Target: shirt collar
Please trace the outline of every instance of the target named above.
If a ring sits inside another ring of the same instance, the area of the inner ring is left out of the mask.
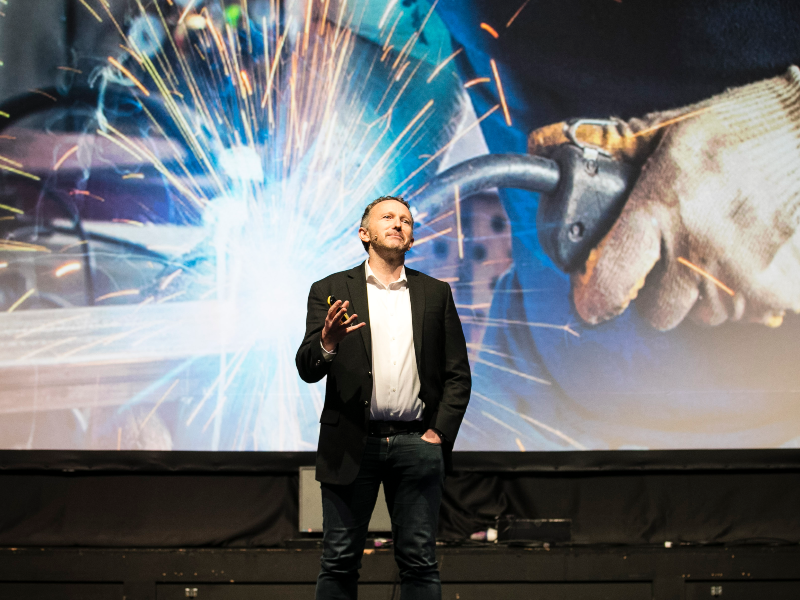
[[[403,265],[399,278],[395,281],[386,286],[379,280],[372,270],[367,259],[364,264],[365,264],[366,280],[375,284],[384,289],[390,289],[394,286],[399,287],[397,284],[401,284],[407,285],[407,279],[405,267]]]

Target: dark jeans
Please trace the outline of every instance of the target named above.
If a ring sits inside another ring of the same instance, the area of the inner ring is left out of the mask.
[[[441,446],[422,441],[420,433],[405,433],[383,438],[369,437],[358,475],[353,483],[343,486],[322,484],[324,547],[316,591],[316,600],[357,599],[357,584],[369,521],[377,499],[380,483],[383,482],[388,509],[391,516],[395,558],[399,568],[402,600],[441,599],[441,586],[435,552],[435,540],[444,479],[444,466]]]

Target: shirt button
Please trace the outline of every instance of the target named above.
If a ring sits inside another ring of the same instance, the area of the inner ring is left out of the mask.
[[[392,392],[395,392],[397,390],[394,388],[393,387]]]
[[[395,366],[397,364],[395,360],[393,363]]]

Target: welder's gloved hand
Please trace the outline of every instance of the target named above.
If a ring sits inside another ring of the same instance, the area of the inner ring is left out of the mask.
[[[572,274],[573,298],[580,317],[594,325],[622,313],[634,298],[640,314],[659,330],[670,330],[687,317],[714,326],[729,319],[780,325],[786,310],[800,311],[800,69],[792,66],[785,75],[737,88],[681,110],[655,114],[607,127],[582,126],[577,132],[580,139],[609,149],[613,156],[642,166],[642,171],[616,223],[589,256],[583,270]],[[564,128],[559,124],[532,132],[528,145],[531,153],[544,154],[558,142]]]

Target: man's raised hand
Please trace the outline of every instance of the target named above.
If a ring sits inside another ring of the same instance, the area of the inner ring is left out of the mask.
[[[331,352],[335,351],[337,345],[350,333],[366,325],[366,321],[355,325],[353,324],[358,315],[354,314],[345,320],[342,320],[347,311],[349,305],[349,301],[336,300],[330,307],[327,313],[324,326],[322,332],[322,342],[323,346],[327,351]]]

